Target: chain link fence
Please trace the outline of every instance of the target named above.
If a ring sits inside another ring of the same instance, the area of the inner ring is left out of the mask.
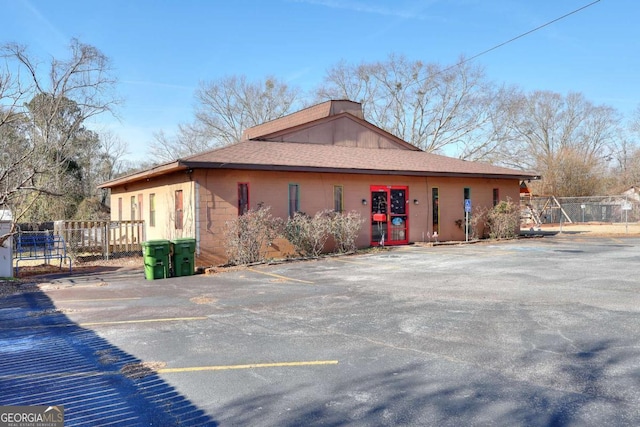
[[[618,196],[578,197],[534,197],[523,200],[523,220],[528,220],[539,224],[562,223],[584,223],[593,222],[616,223],[636,222],[640,221],[640,200],[626,195]]]

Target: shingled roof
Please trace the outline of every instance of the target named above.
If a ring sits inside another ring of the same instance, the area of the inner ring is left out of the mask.
[[[472,177],[515,179],[538,179],[537,173],[500,167],[481,162],[467,161],[425,152],[376,127],[363,119],[361,105],[351,101],[329,101],[246,130],[242,142],[198,154],[104,183],[100,188],[109,188],[181,170],[198,169],[232,169],[304,172],[320,172],[381,175]],[[349,115],[362,129],[393,141],[399,149],[385,149],[368,146],[347,146],[287,141],[287,129],[294,130],[310,125],[322,125]],[[282,137],[282,141],[264,140],[275,135]]]
[[[440,176],[452,176],[465,177],[473,176],[511,178],[533,178],[537,174],[492,165],[485,163],[467,161],[420,151],[372,149],[324,145],[257,141],[246,141],[179,160],[180,164],[190,168],[241,169],[318,172],[332,172],[365,174]]]

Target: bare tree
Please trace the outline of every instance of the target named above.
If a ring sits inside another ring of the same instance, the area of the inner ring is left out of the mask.
[[[640,185],[640,104],[633,113],[625,128],[620,131],[619,142],[613,157],[615,161],[615,165],[612,169],[612,176],[611,180],[615,183],[615,192],[625,191],[631,187]]]
[[[446,67],[438,64],[412,61],[401,55],[392,55],[385,61],[352,65],[342,62],[328,70],[322,86],[315,92],[318,100],[347,98],[361,102],[366,116],[374,124],[428,152],[436,152],[453,147],[466,156],[482,153],[482,149],[474,146],[479,131],[493,119],[497,120],[490,107],[494,104],[493,88],[487,82],[481,68],[465,62],[463,58],[455,65]],[[482,143],[488,144],[485,137]]]
[[[151,147],[151,154],[154,159],[159,162],[169,162],[179,158],[202,152],[218,145],[214,140],[208,129],[197,122],[189,124],[179,124],[177,135],[171,136],[167,135],[163,130],[153,133],[154,141]]]
[[[70,58],[64,60],[52,59],[44,73],[39,70],[37,60],[29,55],[25,47],[15,44],[7,44],[0,47],[0,57],[4,61],[0,70],[0,136],[3,140],[4,153],[0,175],[2,190],[0,204],[13,210],[16,220],[30,216],[42,195],[61,197],[68,189],[63,178],[70,173],[78,172],[75,168],[79,165],[77,155],[78,149],[96,142],[95,135],[84,127],[85,120],[100,114],[112,112],[118,100],[114,93],[116,81],[112,75],[109,60],[96,48],[73,39],[70,45]],[[47,215],[43,211],[37,215]]]
[[[590,177],[592,173],[604,174],[607,164],[615,150],[619,121],[618,113],[611,107],[594,105],[579,93],[570,93],[566,96],[548,91],[536,91],[529,94],[521,94],[513,98],[509,108],[514,112],[510,124],[510,130],[513,141],[502,149],[502,162],[511,166],[539,171],[544,178],[537,189],[539,193],[563,196],[593,195],[602,190]],[[570,185],[565,181],[573,181]]]
[[[195,95],[196,100],[195,119],[193,123],[180,125],[176,136],[172,137],[160,131],[154,135],[155,140],[152,146],[152,153],[155,159],[162,161],[168,161],[219,146],[229,145],[240,141],[244,130],[248,128],[283,116],[291,112],[299,102],[300,90],[274,77],[270,76],[258,82],[249,82],[245,76],[232,76],[201,84]]]

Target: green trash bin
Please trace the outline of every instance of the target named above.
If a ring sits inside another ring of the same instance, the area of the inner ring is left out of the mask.
[[[170,277],[169,269],[170,265],[170,240],[150,240],[142,243],[144,263],[145,276],[147,280],[152,280],[166,278]]]
[[[172,253],[172,262],[173,274],[175,277],[188,276],[193,275],[195,271],[195,258],[196,240],[192,238],[179,238],[171,241]]]

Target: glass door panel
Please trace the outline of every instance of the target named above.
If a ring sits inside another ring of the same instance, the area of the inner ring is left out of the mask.
[[[407,214],[406,216],[407,207],[406,188],[392,188],[390,191],[390,240],[392,242],[403,243],[407,243]]]
[[[371,195],[371,216],[372,236],[371,240],[373,245],[384,245],[388,236],[388,205],[389,195],[387,189],[374,189],[372,186]]]
[[[389,244],[390,245],[408,243],[408,206],[407,202],[408,198],[408,187],[404,186],[371,186],[371,244],[374,246]]]

